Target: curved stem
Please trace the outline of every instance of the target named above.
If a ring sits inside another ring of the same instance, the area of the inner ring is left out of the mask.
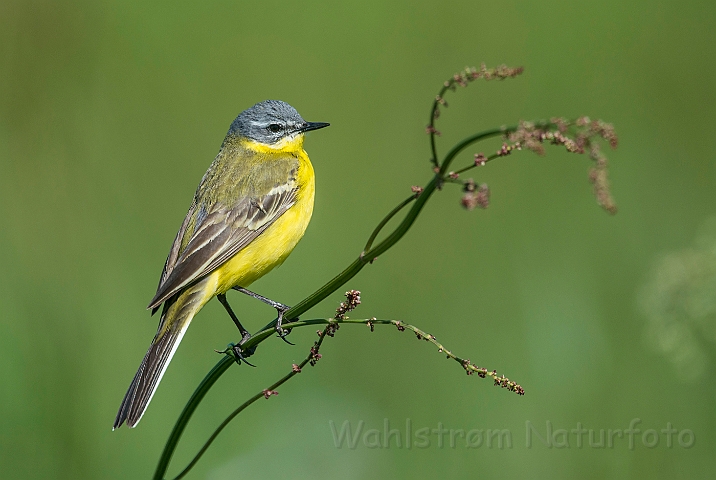
[[[217,428],[205,443],[189,464],[173,480],[178,480],[184,477],[194,466],[197,463],[219,434],[239,413],[263,396],[263,392],[259,392],[245,402],[228,416]],[[278,382],[276,386],[271,388],[272,389],[280,385]],[[285,377],[284,381],[289,379]]]
[[[367,242],[365,246],[363,251],[364,253],[370,249],[375,239],[384,226],[401,210],[411,202],[417,198],[417,195],[413,194],[397,206],[388,214],[387,214],[374,230]]]
[[[159,462],[153,480],[162,480],[167,469],[175,448],[183,432],[193,413],[207,392],[224,372],[230,367],[232,362],[222,362],[217,363],[202,381],[190,398],[179,417],[171,433]]]
[[[256,394],[246,401],[232,412],[215,430],[209,438],[187,466],[176,476],[174,480],[178,480],[184,477],[190,471],[203,455],[224,428],[239,414],[249,406],[262,397],[268,398],[265,391],[273,391],[301,371],[302,368],[312,359],[313,352],[298,366],[298,370],[294,369],[265,390]],[[292,328],[320,323],[330,323],[332,319],[320,319],[320,321],[306,321],[287,324],[284,327]],[[325,338],[325,328],[324,333],[319,339],[316,345],[318,349]],[[273,328],[270,328],[270,335],[274,332]]]
[[[315,319],[293,322],[284,326],[288,328],[294,328],[315,325],[327,325],[311,352],[299,365],[265,390],[258,392],[229,414],[215,430],[187,466],[173,480],[178,480],[184,477],[196,464],[225,427],[239,414],[262,397],[267,398],[267,392],[274,391],[302,370],[311,360],[318,351],[326,335],[328,327],[332,324],[358,324],[371,326],[376,325],[395,325],[400,331],[409,330],[413,332],[418,339],[428,341],[438,348],[438,352],[455,361],[470,375],[475,373],[482,378],[490,377],[494,383],[520,395],[524,395],[524,389],[518,384],[504,376],[499,376],[495,370],[491,371],[485,368],[479,367],[468,360],[458,356],[448,349],[432,335],[410,324],[395,320],[378,319],[374,318],[368,319],[344,319],[338,320],[332,319]],[[273,327],[269,332],[274,333]]]
[[[435,137],[436,133],[434,126],[436,118],[436,113],[439,107],[439,98],[442,98],[445,93],[455,80],[451,79],[444,84],[439,93],[436,97],[433,103],[433,106],[431,110],[429,125],[430,142],[432,155],[431,161],[435,167],[438,167],[438,156],[436,146],[436,141]]]

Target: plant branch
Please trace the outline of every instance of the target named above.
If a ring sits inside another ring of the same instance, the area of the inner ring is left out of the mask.
[[[384,226],[401,210],[408,205],[417,198],[419,194],[413,194],[405,200],[399,204],[390,212],[385,216],[374,230],[367,242],[365,246],[361,255],[370,250],[375,239]]]
[[[175,448],[178,443],[181,436],[193,413],[203,398],[209,390],[224,372],[231,366],[233,362],[224,362],[222,361],[217,363],[213,369],[207,374],[192,395],[181,413],[168,439],[153,478],[155,480],[162,480],[167,469]]]
[[[239,414],[249,406],[262,397],[267,399],[271,396],[279,393],[275,390],[302,370],[303,367],[314,359],[332,323],[335,324],[337,320],[331,319],[327,319],[324,323],[328,323],[319,339],[312,348],[308,356],[298,365],[293,365],[291,371],[266,389],[259,392],[247,400],[227,416],[225,420],[218,426],[209,438],[184,470],[177,475],[174,480],[178,480],[182,478],[190,471],[203,455],[224,428]],[[308,325],[309,323],[296,322],[285,325],[286,329]]]
[[[523,67],[511,68],[503,64],[495,68],[488,69],[483,62],[479,70],[474,67],[467,67],[462,71],[455,74],[444,83],[433,103],[428,126],[426,127],[426,131],[430,136],[430,143],[432,155],[431,162],[435,168],[439,167],[435,136],[440,136],[440,132],[435,127],[435,121],[440,117],[440,105],[447,107],[447,103],[444,99],[444,94],[449,90],[456,90],[457,86],[465,87],[471,82],[481,78],[487,81],[494,79],[498,79],[502,80],[515,77],[523,72]]]
[[[316,325],[327,325],[324,329],[318,331],[319,339],[315,342],[308,355],[300,364],[292,366],[292,370],[270,386],[254,395],[229,414],[211,435],[184,470],[173,479],[178,480],[182,478],[192,469],[225,427],[241,412],[261,398],[267,399],[278,394],[277,389],[296,375],[310,362],[313,366],[321,356],[318,352],[325,338],[333,335],[340,324],[368,325],[372,332],[375,325],[395,325],[400,332],[407,330],[412,331],[418,339],[428,341],[437,347],[439,352],[456,361],[465,370],[468,375],[476,374],[481,378],[491,377],[495,386],[500,386],[521,395],[525,393],[522,387],[503,375],[499,376],[495,370],[490,371],[472,364],[468,359],[464,359],[452,353],[432,335],[427,333],[413,325],[395,320],[386,320],[373,318],[367,319],[343,319],[328,318],[320,319],[301,320],[285,324],[285,328],[297,328]],[[268,330],[269,336],[275,332],[272,328]]]

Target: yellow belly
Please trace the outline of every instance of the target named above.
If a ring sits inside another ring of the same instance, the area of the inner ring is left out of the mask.
[[[308,161],[299,168],[299,190],[296,203],[261,234],[242,250],[220,267],[209,275],[211,279],[209,283],[215,285],[215,294],[221,294],[236,286],[248,287],[252,283],[276,267],[283,263],[302,237],[312,216],[315,188],[313,176],[313,169]]]

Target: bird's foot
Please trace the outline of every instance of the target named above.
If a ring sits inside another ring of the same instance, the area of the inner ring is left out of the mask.
[[[247,361],[246,358],[250,356],[255,352],[255,348],[247,349],[243,349],[240,344],[238,345],[234,345],[231,347],[237,364],[241,364],[242,362],[252,367],[256,367],[255,365]]]
[[[248,332],[244,332],[242,336],[242,340],[238,344],[233,346],[234,353],[239,364],[242,361],[248,365],[254,367],[256,367],[245,359],[254,354],[256,349],[256,346],[249,348],[244,348],[243,345],[252,337]]]
[[[291,328],[286,330],[282,328],[283,317],[284,313],[291,308],[285,305],[279,304],[275,306],[278,314],[276,327],[275,328],[278,335],[284,342],[290,345],[296,345],[289,341],[285,337],[291,332]]]
[[[252,336],[247,332],[243,337],[239,344],[230,343],[228,347],[222,351],[214,350],[218,353],[225,354],[233,356],[237,364],[245,363],[250,366],[254,367],[256,366],[246,360],[246,359],[255,353],[256,346],[249,348],[244,348],[243,346]]]

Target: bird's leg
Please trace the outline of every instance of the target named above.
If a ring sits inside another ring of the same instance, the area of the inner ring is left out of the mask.
[[[261,295],[239,286],[234,286],[233,289],[238,291],[269,305],[277,310],[277,319],[276,330],[280,338],[285,342],[294,345],[285,338],[291,330],[286,331],[281,327],[284,313],[291,308],[289,306],[279,303]]]
[[[242,342],[248,340],[251,336],[249,332],[243,326],[231,308],[226,298],[225,294],[220,294],[216,296],[220,302],[224,307],[231,318],[239,330],[242,336]]]
[[[245,351],[241,346],[252,336],[243,326],[231,308],[226,298],[225,294],[220,294],[216,296],[220,302],[224,307],[231,318],[241,333],[242,339],[239,344],[234,346],[233,349],[239,363],[243,360],[247,365],[254,366],[245,359],[253,353],[253,349]]]

